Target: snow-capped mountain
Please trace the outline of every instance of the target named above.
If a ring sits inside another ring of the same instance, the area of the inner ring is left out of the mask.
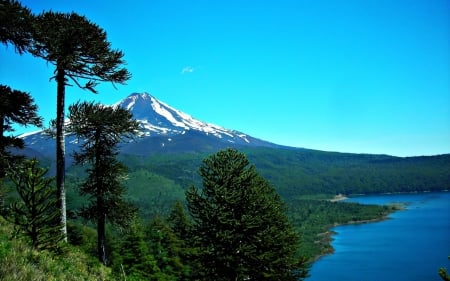
[[[145,155],[156,152],[176,152],[216,150],[221,148],[230,147],[251,146],[280,147],[272,143],[254,138],[244,133],[233,130],[226,129],[220,126],[198,120],[187,114],[170,106],[147,93],[134,93],[110,106],[115,107],[122,107],[130,111],[135,119],[139,121],[141,125],[141,137],[134,142],[123,144],[121,148],[122,153]],[[37,132],[25,134],[21,136],[24,140],[27,148],[32,150],[34,154],[49,156],[53,158],[55,147],[55,141],[39,131]],[[78,147],[78,140],[73,136],[66,136],[66,153],[69,154]]]
[[[251,143],[247,135],[233,130],[229,130],[216,125],[197,120],[191,116],[168,105],[158,100],[154,97],[147,93],[135,93],[113,105],[122,107],[131,111],[134,118],[141,122],[145,136],[160,135],[166,135],[168,136],[182,134],[191,131],[201,132],[207,135],[211,134],[216,137],[232,143]]]

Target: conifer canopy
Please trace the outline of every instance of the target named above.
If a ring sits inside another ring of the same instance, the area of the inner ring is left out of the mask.
[[[266,180],[257,173],[254,166],[250,164],[245,155],[233,149],[226,149],[204,160],[199,170],[203,181],[203,189],[191,187],[186,194],[189,209],[194,221],[192,229],[199,252],[198,259],[203,280],[300,280],[306,276],[306,269],[304,260],[297,255],[299,237],[285,215],[285,208],[279,196]]]

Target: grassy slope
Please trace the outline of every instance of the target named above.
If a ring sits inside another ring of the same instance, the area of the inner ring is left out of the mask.
[[[110,269],[101,265],[93,258],[88,256],[75,247],[68,246],[64,249],[62,254],[57,255],[46,251],[36,251],[22,238],[13,238],[14,230],[13,226],[2,217],[0,215],[0,280],[5,281],[40,281],[65,280],[69,281],[90,280],[112,280]]]

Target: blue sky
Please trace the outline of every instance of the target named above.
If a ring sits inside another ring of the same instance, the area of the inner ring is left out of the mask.
[[[450,2],[446,0],[333,0],[202,1],[161,0],[157,1],[80,1],[58,0],[34,1],[21,1],[35,13],[45,10],[80,13],[106,30],[113,48],[124,51],[127,67],[134,77],[125,85],[117,85],[117,90],[109,83],[101,84],[98,96],[69,86],[66,91],[67,104],[80,100],[94,100],[111,104],[135,92],[149,92],[157,98],[201,120],[244,132],[255,137],[285,145],[332,151],[363,153],[380,153],[401,156],[426,155],[450,153],[450,19]],[[49,81],[54,69],[43,61],[28,55],[20,56],[15,53],[13,47],[0,45],[0,83],[31,93],[39,107],[39,112],[47,122],[55,116],[56,100],[56,82]],[[31,128],[17,130],[23,133]]]

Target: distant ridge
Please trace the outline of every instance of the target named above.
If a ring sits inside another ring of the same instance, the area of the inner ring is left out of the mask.
[[[229,147],[284,147],[270,142],[252,137],[242,132],[223,128],[223,127],[195,119],[190,115],[172,107],[156,98],[148,93],[134,93],[123,99],[109,106],[125,108],[131,112],[134,118],[140,122],[142,133],[140,138],[134,142],[122,144],[121,151],[123,153],[143,155],[159,152],[202,152],[215,151],[222,148]],[[55,144],[54,140],[50,139],[40,131],[21,135],[28,149],[28,154],[35,154],[44,155],[54,159]],[[69,153],[77,149],[78,145],[77,139],[72,136],[67,136],[66,141],[66,150]]]

